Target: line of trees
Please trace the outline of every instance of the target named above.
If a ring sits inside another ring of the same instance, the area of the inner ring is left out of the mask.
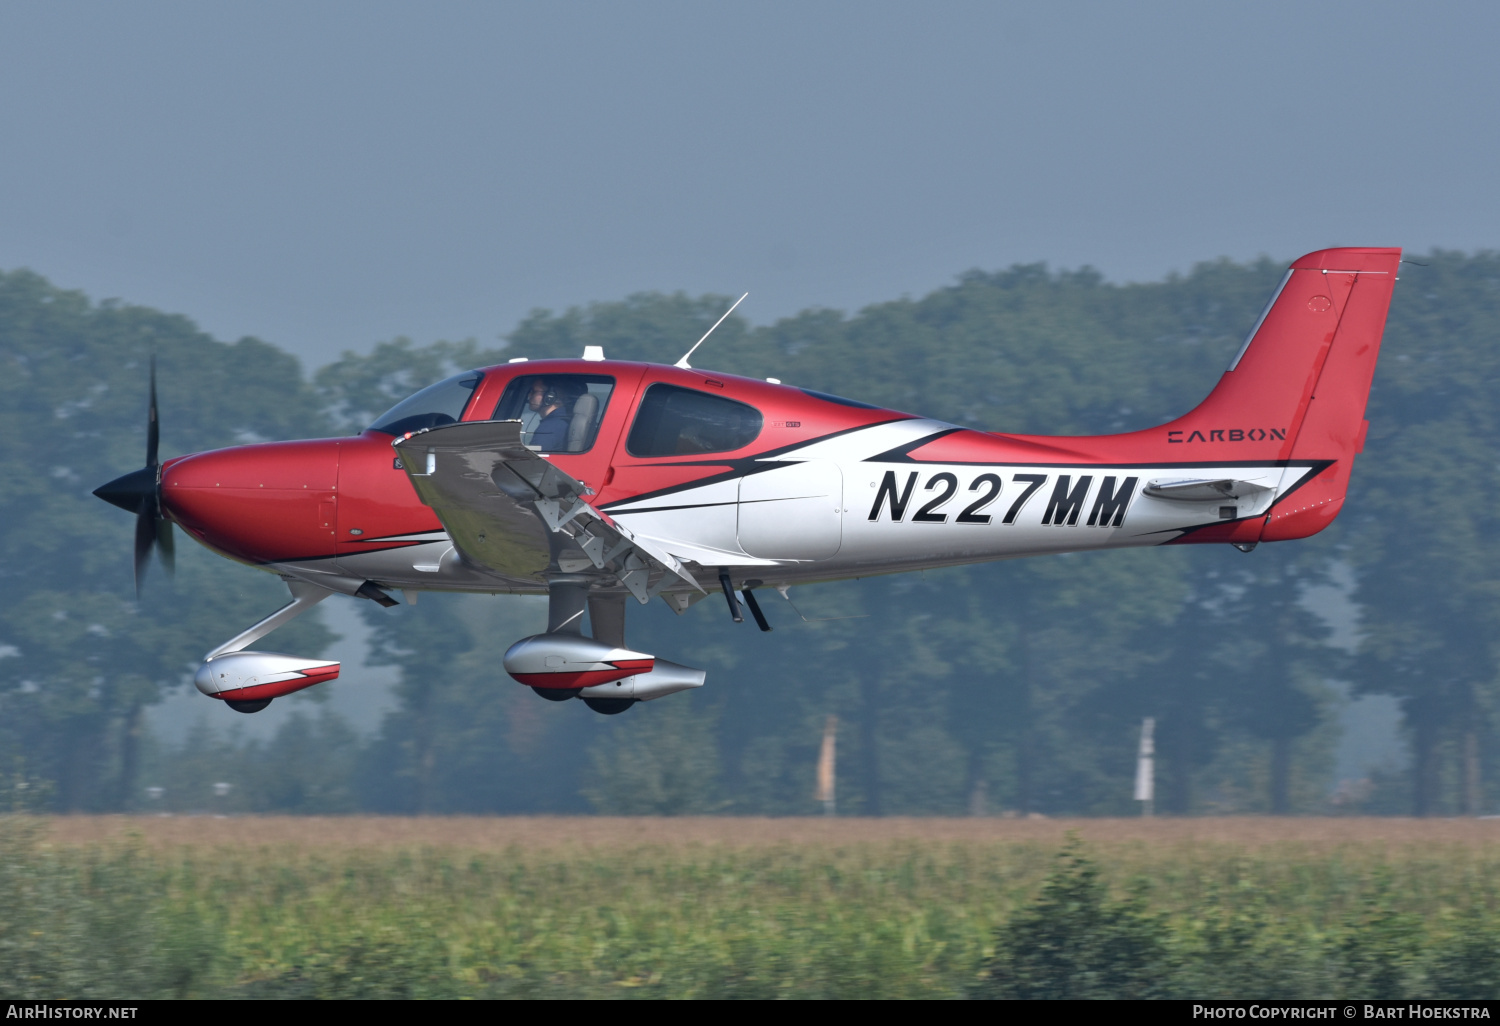
[[[141,808],[145,787],[163,787],[167,807],[322,811],[525,812],[557,811],[809,813],[822,723],[840,717],[840,810],[864,813],[1129,813],[1135,737],[1142,716],[1156,716],[1161,811],[1328,811],[1341,694],[1395,696],[1413,756],[1410,774],[1382,777],[1350,811],[1476,813],[1495,804],[1496,619],[1500,609],[1495,386],[1500,366],[1500,256],[1437,252],[1402,270],[1370,405],[1371,430],[1341,520],[1318,538],[1240,553],[1226,547],[1186,547],[1049,557],[808,588],[792,594],[803,615],[771,599],[772,635],[735,626],[713,601],[675,617],[663,604],[631,611],[631,643],[709,669],[709,687],[606,718],[539,700],[504,677],[499,654],[545,618],[533,599],[424,595],[416,606],[365,607],[377,660],[398,669],[397,707],[365,738],[318,704],[318,689],[261,713],[282,719],[273,739],[249,742],[228,733],[233,714],[214,706],[188,738],[168,742],[145,731],[144,709],[186,683],[199,654],[282,601],[276,579],[183,544],[174,583],[153,575],[139,604],[130,590],[130,520],[88,493],[143,459],[146,358],[159,356],[164,455],[255,440],[350,433],[395,401],[457,367],[604,349],[611,357],[671,362],[723,312],[724,297],[651,294],[526,318],[497,347],[393,340],[304,376],[294,359],[263,341],[215,342],[183,318],[69,293],[24,270],[0,275],[0,420],[7,488],[0,492],[0,737],[6,773],[39,786],[58,809]],[[731,317],[698,359],[726,372],[769,377],[985,429],[1060,434],[1131,430],[1166,421],[1209,391],[1282,271],[1266,259],[1250,266],[1219,261],[1155,284],[1111,285],[1095,274],[1027,266],[963,276],[951,287],[847,315],[818,309],[760,328]],[[1359,617],[1357,650],[1338,647],[1306,601],[1310,589],[1350,580]],[[334,640],[313,616],[277,633],[275,648],[315,655]],[[211,795],[211,780],[235,781],[231,795]]]

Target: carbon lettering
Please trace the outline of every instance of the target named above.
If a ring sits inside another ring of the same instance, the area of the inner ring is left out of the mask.
[[[1121,527],[1125,512],[1138,482],[1136,477],[1126,478],[1117,493],[1115,489],[1116,478],[1112,476],[1105,476],[1087,522],[1088,526]]]
[[[895,471],[886,471],[883,478],[874,503],[868,517],[868,521],[877,521],[883,504],[889,495],[892,522],[900,522],[904,516],[915,486],[918,475],[916,471],[911,472],[906,482],[904,491],[898,495]]]
[[[1262,441],[1268,438],[1284,440],[1286,436],[1284,429],[1266,429],[1257,427],[1248,429],[1235,428],[1227,429],[1208,429],[1207,438],[1202,430],[1195,430],[1184,440],[1188,442],[1225,442]],[[1175,444],[1184,442],[1182,430],[1172,430],[1167,432],[1167,442]]]
[[[1016,474],[1013,478],[1013,482],[1026,482],[1027,486],[1010,507],[1002,522],[1006,524],[1013,524],[1018,514],[1033,494],[1044,484],[1047,479],[1046,475]]]
[[[956,523],[988,525],[991,521],[991,515],[978,513],[997,499],[1002,487],[1002,481],[998,475],[987,473],[975,479],[968,490],[977,492],[982,486],[989,485],[988,490],[959,514],[955,519]]]
[[[945,490],[921,508],[913,517],[913,522],[934,523],[946,523],[947,515],[933,512],[934,510],[951,499],[957,490],[958,482],[955,474],[945,472],[934,475],[927,483],[924,489],[929,491],[942,484]]]
[[[1085,475],[1079,478],[1078,484],[1069,491],[1071,475],[1059,475],[1052,494],[1041,521],[1043,525],[1076,525],[1083,504],[1086,498],[1092,482],[1092,475]]]

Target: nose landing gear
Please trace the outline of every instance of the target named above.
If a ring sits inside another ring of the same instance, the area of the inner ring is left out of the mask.
[[[205,695],[222,700],[230,709],[243,714],[257,713],[268,707],[273,699],[338,677],[340,664],[324,659],[311,659],[277,653],[245,650],[248,646],[320,602],[332,592],[303,582],[289,579],[287,583],[292,598],[288,604],[206,655],[194,678],[195,687]]]

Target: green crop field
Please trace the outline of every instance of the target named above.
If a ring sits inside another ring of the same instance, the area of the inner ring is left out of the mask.
[[[1497,822],[1328,819],[1133,820],[547,819],[9,817],[0,822],[0,990],[6,998],[121,997],[970,997],[1005,996],[1350,997],[1500,997],[1500,826]]]

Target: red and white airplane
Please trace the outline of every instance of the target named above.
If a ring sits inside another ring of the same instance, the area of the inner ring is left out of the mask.
[[[289,605],[207,654],[195,680],[199,690],[241,712],[257,712],[278,697],[338,676],[339,663],[243,649],[333,593],[394,605],[393,590],[549,594],[548,630],[513,644],[503,662],[512,677],[553,701],[577,697],[603,714],[703,684],[704,672],[626,647],[626,604],[661,598],[679,613],[718,587],[736,621],[742,620],[739,594],[762,630],[769,630],[755,590],[1039,554],[1164,544],[1225,543],[1247,552],[1262,542],[1306,538],[1337,516],[1368,425],[1363,416],[1400,257],[1395,248],[1342,248],[1314,252],[1294,262],[1213,392],[1192,412],[1159,427],[1103,437],[1049,437],[988,433],[779,383],[669,366],[607,360],[592,346],[580,360],[519,361],[457,374],[402,401],[356,437],[249,445],[159,461],[153,380],[146,467],[101,487],[95,494],[137,514],[136,581],[154,545],[170,558],[171,523],[221,555],[279,574],[292,592]],[[593,637],[581,633],[586,609]]]

